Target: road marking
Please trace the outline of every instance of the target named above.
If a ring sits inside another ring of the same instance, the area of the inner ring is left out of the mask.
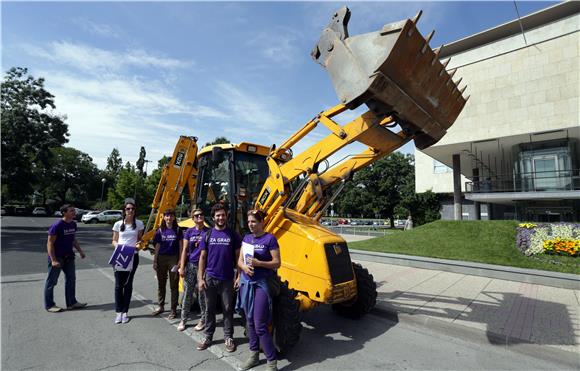
[[[234,369],[237,370],[241,367],[241,362],[236,358],[223,350],[216,344],[215,344],[206,349],[219,359],[226,363]],[[106,270],[93,263],[88,263],[114,283],[115,281],[114,275],[111,274],[108,269]],[[134,289],[132,297],[143,303],[147,307],[153,311],[156,306],[147,304],[147,299],[135,290]],[[182,332],[197,343],[201,342],[204,336],[191,330]],[[177,333],[177,326],[180,320],[173,322],[166,317],[162,317],[175,328]]]

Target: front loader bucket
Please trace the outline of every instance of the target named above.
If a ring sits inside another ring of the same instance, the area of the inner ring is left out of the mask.
[[[329,25],[323,31],[320,39],[312,52],[312,57],[328,71],[337,94],[342,103],[350,109],[354,109],[364,103],[379,117],[394,115],[402,128],[415,134],[415,143],[417,148],[424,149],[435,143],[445,135],[446,131],[455,121],[467,101],[458,89],[458,84],[452,80],[453,72],[449,74],[435,52],[430,48],[428,43],[433,33],[425,39],[415,26],[421,13],[413,20],[405,20],[385,25],[380,31],[349,37],[347,27],[350,16],[349,8],[343,7],[333,17]]]

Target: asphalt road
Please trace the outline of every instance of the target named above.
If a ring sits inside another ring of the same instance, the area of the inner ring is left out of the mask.
[[[42,307],[42,294],[46,271],[46,231],[53,218],[2,217],[2,345],[2,370],[40,369],[85,370],[201,369],[222,370],[235,369],[246,359],[248,346],[238,319],[235,331],[235,339],[239,346],[236,352],[229,354],[223,351],[223,334],[219,323],[214,339],[216,343],[206,352],[195,351],[195,344],[202,338],[189,327],[184,333],[175,332],[178,321],[170,321],[163,317],[152,318],[150,314],[156,295],[156,283],[149,259],[143,258],[136,276],[131,323],[124,325],[114,325],[112,272],[107,262],[111,252],[109,226],[80,226],[78,237],[87,255],[86,260],[77,259],[77,298],[90,303],[86,309],[53,314],[45,312]],[[383,369],[406,370],[541,370],[567,369],[566,365],[513,351],[446,332],[427,323],[420,326],[399,322],[396,316],[385,316],[375,312],[358,321],[346,320],[335,315],[329,307],[320,307],[304,314],[304,327],[299,345],[278,360],[280,369],[367,370]],[[63,278],[55,289],[55,300],[63,305]],[[264,360],[256,369],[266,369]]]

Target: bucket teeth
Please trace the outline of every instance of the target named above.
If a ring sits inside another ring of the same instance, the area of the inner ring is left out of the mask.
[[[421,50],[421,53],[424,55],[429,46],[429,43],[435,32],[435,30],[433,30],[427,37],[425,40],[425,43]]]
[[[432,67],[436,62],[439,58],[439,55],[443,47],[442,45],[441,47],[440,47],[436,49],[435,50],[434,56],[431,62]]]
[[[421,11],[423,10],[419,10],[419,11],[413,19],[411,20],[413,24],[412,26],[407,33],[407,37],[411,37],[421,16],[423,12]]]
[[[460,90],[461,96],[462,96],[467,87],[467,85],[466,85]]]

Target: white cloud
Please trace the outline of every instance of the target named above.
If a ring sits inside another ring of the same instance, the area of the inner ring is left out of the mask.
[[[85,18],[77,18],[72,20],[72,23],[80,27],[84,30],[91,34],[103,37],[114,38],[120,38],[121,33],[119,29],[108,24],[96,23],[89,19]]]
[[[254,91],[245,90],[230,83],[219,81],[216,84],[215,94],[223,101],[223,109],[230,112],[229,116],[237,123],[249,124],[253,130],[272,130],[285,122],[284,118],[280,112],[273,109],[278,106],[272,97],[269,97]]]
[[[46,59],[58,65],[66,65],[92,74],[99,75],[106,73],[116,72],[129,67],[170,69],[190,67],[193,63],[151,54],[143,50],[130,50],[120,53],[93,47],[87,45],[62,41],[57,41],[49,44],[46,48],[33,45],[21,45],[21,49],[28,53],[29,55]]]
[[[247,41],[247,46],[257,47],[261,56],[269,60],[277,63],[277,65],[281,67],[295,64],[300,59],[302,52],[301,48],[297,44],[302,39],[303,35],[296,31],[285,27],[278,27],[278,28],[269,32],[263,32],[259,33],[251,39]]]

